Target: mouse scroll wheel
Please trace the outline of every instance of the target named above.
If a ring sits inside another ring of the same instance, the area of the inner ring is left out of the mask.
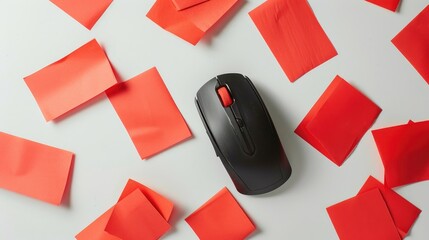
[[[224,108],[225,107],[229,107],[233,102],[233,100],[227,87],[225,86],[223,86],[217,89],[217,93]]]

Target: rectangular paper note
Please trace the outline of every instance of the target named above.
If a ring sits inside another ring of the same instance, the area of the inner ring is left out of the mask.
[[[0,132],[0,187],[12,191],[56,205],[60,205],[66,186],[68,179],[73,157],[73,153],[63,150]]]
[[[226,14],[239,0],[209,0],[188,8],[178,11],[171,0],[157,0],[146,16],[158,25],[168,31],[190,43],[195,45],[202,39],[206,32]]]
[[[429,85],[429,69],[428,65],[429,59],[429,48],[428,44],[429,40],[429,6],[428,6],[420,13],[396,36],[392,40],[392,42],[397,48],[405,57],[419,73]]]
[[[203,240],[210,239],[244,239],[254,231],[255,227],[233,196],[226,187],[220,191],[202,206],[185,219],[197,235],[199,239]]]
[[[121,83],[116,87],[107,91],[109,99],[131,138],[141,158],[144,159],[156,154],[190,137],[191,133],[187,125],[170,94],[156,68],[153,68],[125,82]]]
[[[103,50],[96,40],[92,40],[67,56],[27,77],[23,78],[37,102],[46,120],[49,121],[57,118],[102,93],[107,89],[116,84],[117,82],[109,62]]]
[[[88,29],[91,29],[109,6],[113,0],[96,0],[90,1],[90,3],[86,0],[49,0],[65,12],[70,16],[83,25]]]
[[[291,82],[295,81],[306,73],[337,55],[337,52],[319,23],[311,8],[306,0],[268,0],[250,12],[248,13],[283,70]]]
[[[429,180],[429,121],[416,122],[416,123],[410,121],[408,124],[373,130],[372,134],[376,143],[380,156],[384,166],[385,177],[385,185],[391,188],[427,180]]]
[[[372,125],[381,112],[381,108],[339,76],[335,78],[299,125],[295,131],[301,137],[337,165],[341,166],[356,146],[360,140]]]
[[[78,240],[147,240],[158,239],[169,230],[170,226],[167,222],[171,214],[174,205],[166,198],[149,188],[137,182],[130,179],[126,185],[117,203],[88,226],[75,237]]]

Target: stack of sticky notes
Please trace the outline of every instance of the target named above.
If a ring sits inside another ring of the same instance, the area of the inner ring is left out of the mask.
[[[399,240],[404,239],[419,215],[422,211],[401,196],[372,177],[369,178],[356,196],[334,205],[326,209],[338,235],[341,240],[378,240],[382,239],[391,240]]]
[[[117,203],[88,226],[75,237],[78,240],[147,240],[158,239],[166,233],[170,228],[169,221],[173,208],[173,203],[161,195],[147,187],[133,180],[129,180],[124,189]]]
[[[161,27],[188,42],[195,45],[201,40],[208,30],[212,28],[228,11],[232,9],[234,5],[238,3],[240,0],[178,0],[156,0],[155,3],[147,14],[147,17]]]

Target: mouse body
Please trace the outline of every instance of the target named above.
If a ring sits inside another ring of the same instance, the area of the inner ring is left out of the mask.
[[[269,114],[262,100],[250,79],[241,74],[231,73],[217,76],[209,81],[198,90],[195,100],[198,111],[217,155],[221,160],[238,191],[243,194],[252,195],[267,193],[279,187],[288,180],[291,174],[291,167],[284,151],[276,130]]]

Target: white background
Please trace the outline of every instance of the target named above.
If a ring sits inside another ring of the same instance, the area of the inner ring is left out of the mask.
[[[368,132],[342,167],[338,167],[292,132],[337,74],[341,76],[359,89],[383,109],[372,129],[405,123],[410,119],[417,121],[429,119],[429,86],[393,45],[390,40],[428,4],[429,0],[403,0],[399,13],[394,13],[361,0],[309,0],[310,4],[338,52],[338,56],[310,72],[293,84],[289,82],[247,14],[264,0],[246,1],[224,20],[197,45],[193,46],[162,29],[145,17],[154,0],[115,0],[90,32],[47,0],[0,0],[0,131],[72,151],[76,154],[71,186],[62,205],[58,207],[11,192],[0,189],[0,240],[47,240],[70,239],[115,203],[128,178],[132,178],[154,189],[175,203],[171,231],[162,239],[198,239],[183,219],[226,185],[257,226],[257,231],[249,239],[339,239],[324,208],[355,195],[370,174],[383,180],[383,168],[372,135]],[[128,79],[152,67],[156,66],[193,133],[193,138],[148,160],[141,160],[121,122],[104,94],[79,111],[56,123],[46,123],[32,95],[23,81],[24,77],[61,58],[93,38],[101,43],[122,80]],[[243,196],[236,191],[221,163],[216,157],[194,105],[194,95],[201,85],[216,75],[229,72],[240,72],[250,77],[258,88],[271,114],[293,169],[292,178],[278,190],[262,196]],[[429,239],[429,181],[395,189],[401,194],[423,210],[407,239],[420,240]]]

